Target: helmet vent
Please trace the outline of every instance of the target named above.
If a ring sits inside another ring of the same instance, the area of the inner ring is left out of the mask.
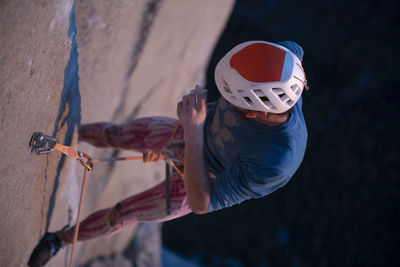
[[[274,107],[272,103],[269,99],[261,89],[254,89],[253,91],[254,93],[264,104],[265,105],[270,109],[274,109],[272,108]]]
[[[235,101],[237,101],[236,97],[234,95],[230,95],[230,98]]]
[[[264,92],[260,89],[254,89],[253,91],[255,95],[259,97],[264,96],[265,96]]]
[[[297,96],[299,96],[301,93],[301,91],[298,85],[299,84],[295,84],[290,87],[292,90],[296,95]]]
[[[226,93],[232,94],[232,91],[231,91],[229,86],[225,80],[223,80],[223,89],[224,89]]]
[[[295,103],[288,97],[290,96],[286,95],[284,91],[282,90],[284,89],[278,88],[272,88],[272,91],[279,97],[281,101],[290,104],[288,105],[293,105],[290,103]]]
[[[286,95],[284,94],[280,96],[280,98],[282,102],[286,102],[286,104],[289,100],[290,102],[290,98]]]
[[[267,96],[261,96],[263,97],[259,97],[259,98],[264,104],[265,105],[269,108],[271,109],[275,109],[274,108],[273,104],[272,104]]]
[[[245,100],[246,104],[250,105],[251,107],[253,104],[253,103],[249,96],[247,94],[245,90],[239,89],[238,91],[242,98]]]
[[[243,97],[246,102],[250,105],[252,105],[252,102],[250,98],[246,96]]]
[[[277,95],[280,97],[286,94],[284,92],[283,89],[279,88],[272,88],[272,91]]]

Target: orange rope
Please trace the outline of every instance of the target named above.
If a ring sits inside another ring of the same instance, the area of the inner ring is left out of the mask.
[[[77,241],[80,223],[80,216],[82,205],[85,189],[87,176],[88,168],[85,167],[82,183],[80,197],[79,205],[78,210],[75,227],[73,241],[72,248],[71,252],[70,259],[69,267],[72,267],[74,255],[74,253]]]
[[[116,161],[133,160],[142,160],[143,158],[143,156],[136,156],[132,157],[125,157],[109,158],[93,158],[91,161],[92,163],[108,161]]]
[[[292,76],[301,82],[304,86],[306,89],[307,90],[309,90],[309,86],[302,80],[299,78],[295,76]]]
[[[173,139],[175,136],[178,129],[180,125],[179,120],[176,120],[174,126],[174,127],[169,140],[167,144],[167,146],[172,143]],[[184,179],[184,175],[181,171],[174,163],[171,159],[166,158],[166,161],[175,169],[182,179],[182,180]]]

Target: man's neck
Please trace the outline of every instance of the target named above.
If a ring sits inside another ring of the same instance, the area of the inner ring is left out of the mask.
[[[276,114],[259,111],[252,111],[243,109],[232,104],[231,103],[231,107],[237,110],[241,110],[242,112],[241,117],[240,115],[240,120],[245,119],[243,118],[253,119],[259,123],[260,123],[267,126],[276,127],[281,125],[287,121],[290,117],[291,115],[291,111],[287,112],[282,115],[283,114]]]
[[[258,116],[255,118],[254,119],[258,122],[264,125],[275,127],[279,126],[285,123],[290,117],[291,113],[283,115],[270,114],[265,115],[267,116]]]

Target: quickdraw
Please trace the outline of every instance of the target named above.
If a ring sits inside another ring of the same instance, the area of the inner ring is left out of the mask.
[[[58,138],[46,135],[41,132],[35,132],[30,139],[29,146],[31,148],[31,152],[34,152],[38,155],[42,155],[47,154],[55,150],[60,152],[71,158],[78,160],[83,167],[85,168],[84,171],[80,195],[80,198],[78,210],[75,227],[69,266],[72,267],[72,264],[79,230],[81,209],[83,200],[86,183],[87,173],[94,170],[94,163],[102,161],[142,160],[144,156],[107,158],[93,158],[87,154],[71,147],[59,144]],[[171,215],[170,177],[171,167],[173,167],[183,180],[184,177],[182,172],[174,163],[174,161],[168,153],[160,153],[152,158],[156,158],[156,162],[160,159],[164,159],[166,163],[166,209],[167,215]],[[179,125],[178,121],[176,121],[174,128],[168,143],[169,144],[171,143]],[[150,150],[146,150],[145,153],[157,153]]]
[[[41,132],[35,132],[32,136],[29,145],[31,148],[31,152],[35,152],[38,156],[39,155],[47,154],[55,150],[60,152],[71,158],[77,159],[81,164],[83,166],[90,171],[93,171],[93,159],[87,154],[78,150],[75,150],[74,148],[59,144],[57,138],[45,135]],[[86,163],[84,160],[85,157]]]

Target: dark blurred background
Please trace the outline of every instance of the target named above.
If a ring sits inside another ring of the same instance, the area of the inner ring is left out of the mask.
[[[305,54],[303,62],[311,90],[303,93],[303,109],[309,132],[308,146],[303,163],[296,174],[287,185],[265,198],[247,201],[238,206],[205,215],[191,215],[163,224],[163,243],[168,249],[190,258],[196,258],[206,266],[291,266],[295,267],[312,266],[400,266],[400,259],[398,251],[400,247],[399,218],[400,188],[399,167],[400,163],[398,114],[399,80],[399,48],[397,40],[400,27],[396,23],[400,4],[396,1],[345,1],[239,0],[235,5],[232,15],[211,59],[208,72],[209,100],[215,100],[218,96],[213,77],[215,65],[224,54],[238,43],[249,40],[263,40],[276,42],[282,40],[294,40],[304,48]]]

